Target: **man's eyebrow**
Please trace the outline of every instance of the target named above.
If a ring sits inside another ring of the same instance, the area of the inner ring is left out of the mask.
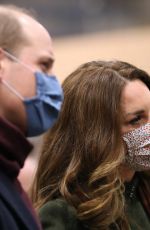
[[[48,57],[44,59],[48,61],[48,62],[52,62],[52,64],[55,60],[55,58],[53,57]]]
[[[39,63],[40,61],[43,62],[41,61],[46,62],[50,64],[53,64],[55,60],[55,58],[51,56],[43,56],[39,58]]]

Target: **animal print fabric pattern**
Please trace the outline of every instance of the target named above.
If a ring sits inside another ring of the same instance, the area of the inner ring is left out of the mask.
[[[139,171],[146,170],[150,169],[150,123],[148,123],[130,132],[123,135],[123,140],[125,141],[127,148],[127,153],[125,158],[126,162],[130,167],[136,171]]]

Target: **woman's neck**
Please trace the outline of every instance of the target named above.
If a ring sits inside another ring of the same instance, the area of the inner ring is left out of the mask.
[[[120,169],[120,171],[121,177],[123,182],[130,182],[134,176],[135,172],[134,170],[129,168],[125,165],[122,165]]]

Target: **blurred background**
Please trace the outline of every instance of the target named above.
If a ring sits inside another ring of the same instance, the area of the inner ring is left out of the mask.
[[[54,39],[54,45],[56,56],[56,62],[55,69],[58,76],[61,81],[80,64],[89,60],[98,59],[121,59],[132,63],[148,71],[149,71],[150,49],[149,41],[150,33],[150,0],[71,0],[17,0],[0,0],[1,3],[8,4],[15,4],[22,7],[25,7],[36,12],[38,18],[41,22],[47,28]]]
[[[150,74],[150,4],[150,0],[69,0],[15,0],[9,1],[5,0],[1,0],[0,3],[5,4],[14,4],[36,12],[39,20],[48,30],[54,40],[54,49],[56,57],[55,71],[61,83],[65,77],[81,64],[88,61],[96,59],[101,59],[105,60],[118,59],[129,62],[149,72]],[[37,156],[40,151],[42,141],[42,137],[31,139],[35,145],[35,147],[25,166],[30,174],[32,179],[33,171],[35,172],[37,159],[33,156]],[[30,183],[28,178],[25,187],[28,190]],[[24,176],[22,171],[21,179],[22,181]]]

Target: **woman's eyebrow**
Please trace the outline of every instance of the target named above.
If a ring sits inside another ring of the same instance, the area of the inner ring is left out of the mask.
[[[137,110],[137,111],[126,113],[126,116],[131,115],[138,115],[144,113],[144,110]]]

